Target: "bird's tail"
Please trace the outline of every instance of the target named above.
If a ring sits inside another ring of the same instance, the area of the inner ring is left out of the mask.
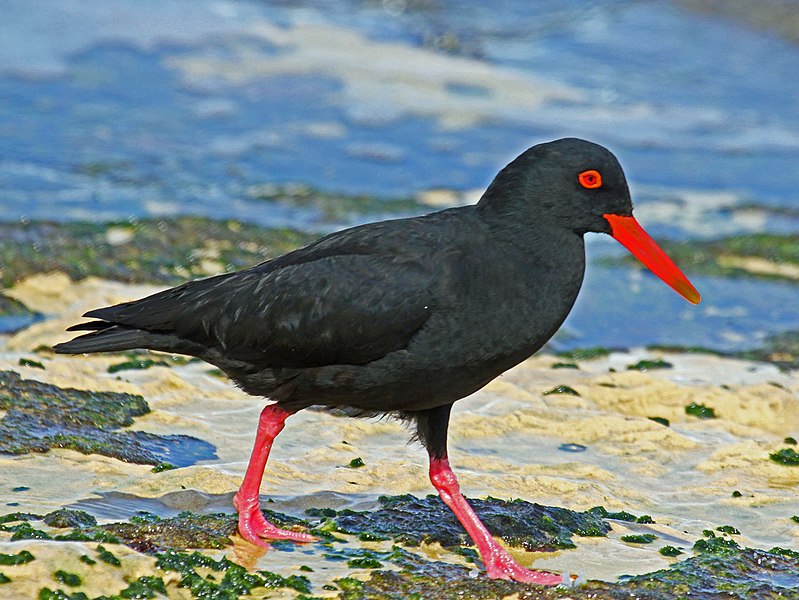
[[[175,337],[112,324],[101,321],[94,321],[69,328],[68,331],[83,330],[91,330],[91,332],[80,336],[66,342],[57,344],[53,348],[56,353],[65,354],[73,354],[103,352],[113,352],[144,348],[156,350],[172,351]]]

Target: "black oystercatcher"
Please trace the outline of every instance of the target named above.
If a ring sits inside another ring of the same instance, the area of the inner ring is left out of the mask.
[[[136,301],[90,311],[85,316],[99,319],[69,328],[92,331],[54,348],[58,353],[82,353],[143,348],[195,356],[219,367],[246,392],[273,400],[261,413],[254,449],[241,487],[235,497],[241,536],[263,546],[262,538],[313,541],[312,535],[278,529],[266,520],[259,508],[259,488],[271,446],[290,414],[311,406],[343,409],[355,417],[389,413],[416,423],[416,434],[429,453],[431,482],[475,542],[489,576],[543,584],[560,583],[560,575],[529,570],[519,565],[492,537],[462,495],[447,458],[446,437],[452,403],[484,387],[491,380],[536,352],[557,330],[570,311],[581,287],[585,268],[584,233],[609,233],[692,304],[701,298],[689,281],[632,217],[631,199],[623,171],[613,154],[601,146],[578,139],[563,139],[531,147],[503,169],[476,205],[450,209],[419,217],[372,223],[331,234],[303,248],[239,272],[193,281]]]

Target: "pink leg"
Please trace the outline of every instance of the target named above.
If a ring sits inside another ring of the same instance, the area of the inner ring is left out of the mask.
[[[284,410],[276,404],[265,406],[261,414],[253,451],[241,486],[234,498],[234,505],[239,514],[238,528],[241,536],[252,543],[261,546],[266,546],[261,538],[276,540],[287,539],[302,542],[316,541],[316,537],[303,533],[279,529],[267,521],[260,509],[259,500],[259,493],[265,467],[274,439],[283,429],[285,420],[292,414]]]
[[[490,534],[461,493],[457,480],[449,465],[447,457],[439,458],[430,456],[430,479],[443,501],[449,506],[474,542],[485,566],[487,575],[492,578],[501,578],[514,580],[520,582],[547,585],[562,584],[562,577],[556,574],[526,569],[520,565],[510,555]]]

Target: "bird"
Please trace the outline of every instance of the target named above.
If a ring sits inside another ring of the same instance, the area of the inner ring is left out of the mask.
[[[545,585],[562,583],[561,574],[523,568],[492,536],[462,494],[447,454],[447,434],[452,406],[539,350],[557,331],[573,307],[584,278],[586,259],[584,237],[588,232],[610,234],[660,278],[693,305],[701,300],[691,282],[635,220],[629,188],[621,165],[613,153],[601,145],[577,138],[563,138],[529,147],[497,174],[477,203],[418,216],[368,223],[331,233],[306,246],[243,270],[191,281],[141,299],[89,311],[83,316],[94,320],[71,326],[68,331],[88,332],[53,347],[56,353],[73,354],[144,349],[194,356],[218,367],[246,393],[267,399],[259,419],[253,450],[241,486],[234,498],[240,536],[263,547],[268,540],[314,541],[310,534],[279,529],[265,518],[259,503],[260,488],[271,446],[290,416],[310,406],[358,417],[389,415],[407,421],[428,454],[430,482],[473,540],[488,576]]]

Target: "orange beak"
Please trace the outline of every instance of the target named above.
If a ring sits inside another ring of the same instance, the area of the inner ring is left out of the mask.
[[[699,304],[701,296],[683,273],[649,235],[645,231],[632,216],[623,216],[611,214],[602,215],[610,224],[612,237],[624,246],[643,264],[668,285],[692,304]]]

